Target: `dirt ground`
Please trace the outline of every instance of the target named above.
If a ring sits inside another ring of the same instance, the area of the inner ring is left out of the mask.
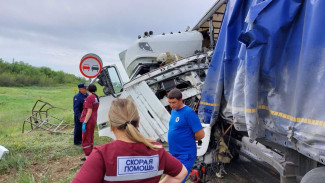
[[[79,156],[71,157],[72,156],[67,156],[65,157],[56,158],[52,158],[47,162],[34,162],[27,168],[23,170],[29,172],[34,176],[35,182],[57,182],[68,176],[79,170],[81,161]],[[10,181],[9,176],[12,177],[12,174],[17,174],[19,173],[15,170],[10,172],[11,176],[9,174],[5,174],[0,177],[0,182],[6,182]]]
[[[80,163],[79,157],[63,157],[56,159],[54,158],[50,159],[46,165],[37,162],[32,165],[30,169],[30,172],[35,172],[34,176],[37,182],[47,173],[45,172],[51,171],[51,175],[50,180],[55,181],[62,179],[62,177],[67,177],[67,175],[79,169],[81,161]]]

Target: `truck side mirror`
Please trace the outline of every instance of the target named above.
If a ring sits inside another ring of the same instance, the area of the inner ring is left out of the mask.
[[[105,95],[109,95],[111,94],[115,97],[114,93],[115,94],[116,94],[120,93],[123,89],[122,80],[121,82],[120,76],[117,69],[116,70],[116,66],[107,66],[109,67],[104,67],[102,71],[98,77],[98,82],[101,86],[105,86],[103,90]]]

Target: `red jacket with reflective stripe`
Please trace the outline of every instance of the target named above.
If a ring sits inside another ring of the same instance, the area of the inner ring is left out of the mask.
[[[137,182],[158,183],[163,173],[172,176],[178,175],[182,169],[182,163],[167,152],[162,148],[156,151],[149,149],[142,143],[130,143],[118,140],[101,146],[96,146],[93,150],[91,154],[85,162],[73,181],[74,183],[79,182],[100,182],[133,183]]]

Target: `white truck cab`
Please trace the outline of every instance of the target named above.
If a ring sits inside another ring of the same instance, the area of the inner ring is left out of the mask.
[[[193,31],[161,35],[152,35],[148,34],[142,38],[138,39],[131,47],[120,54],[121,60],[131,80],[123,84],[117,67],[113,65],[104,67],[101,73],[97,78],[100,85],[104,86],[104,92],[106,96],[100,98],[100,104],[98,114],[98,121],[99,135],[114,138],[107,121],[107,114],[111,103],[116,97],[129,98],[135,102],[139,110],[141,121],[139,129],[141,133],[148,137],[163,143],[167,150],[168,146],[167,141],[168,124],[171,110],[168,104],[167,97],[167,93],[174,88],[178,88],[182,91],[184,103],[194,109],[198,104],[200,96],[200,92],[204,81],[209,61],[212,55],[212,51],[203,52],[202,47],[203,35],[199,32]],[[203,124],[206,136],[198,145],[198,156],[204,155],[207,149],[209,143],[211,127],[207,124]]]

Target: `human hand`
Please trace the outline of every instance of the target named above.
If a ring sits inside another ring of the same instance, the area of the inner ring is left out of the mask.
[[[86,130],[86,127],[87,123],[84,122],[82,126],[82,130],[85,134]]]

